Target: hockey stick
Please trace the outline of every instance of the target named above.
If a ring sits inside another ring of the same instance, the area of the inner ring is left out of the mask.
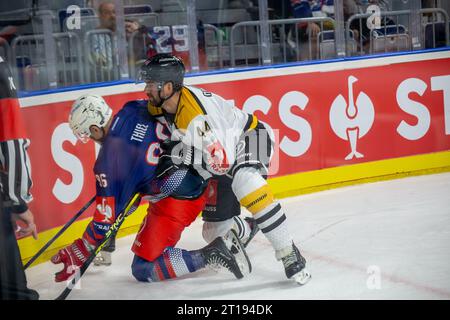
[[[62,300],[66,299],[78,281],[83,275],[86,271],[97,255],[102,249],[106,244],[111,237],[115,236],[119,229],[125,219],[125,217],[132,213],[138,208],[141,198],[139,194],[135,194],[126,207],[117,217],[114,223],[110,227],[101,243],[99,244],[86,261],[76,273],[70,282],[63,291],[55,300]]]
[[[86,205],[81,208],[79,212],[75,214],[76,215],[62,227],[55,236],[51,239],[24,265],[24,270],[28,268],[49,246],[70,226],[72,225],[72,223],[82,215],[86,209],[88,209],[95,199],[95,195]]]

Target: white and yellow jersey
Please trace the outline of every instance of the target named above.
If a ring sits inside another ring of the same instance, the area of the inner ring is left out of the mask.
[[[192,86],[184,86],[181,91],[181,95],[178,104],[177,112],[171,121],[165,121],[172,133],[172,140],[180,140],[185,144],[189,146],[193,146],[196,150],[200,150],[203,157],[203,163],[202,167],[214,175],[221,175],[226,174],[233,165],[236,160],[236,147],[242,134],[247,131],[254,129],[258,123],[257,117],[244,112],[231,104],[221,97],[217,95]],[[150,113],[160,119],[165,117],[162,109],[149,104],[148,109]],[[198,163],[194,163],[194,167],[198,167]]]

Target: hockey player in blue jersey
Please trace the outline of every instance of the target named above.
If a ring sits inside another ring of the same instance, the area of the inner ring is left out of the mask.
[[[168,157],[160,160],[161,148],[160,144],[169,137],[164,126],[156,121],[147,113],[147,101],[134,101],[127,103],[114,117],[111,109],[101,96],[85,95],[75,101],[70,112],[69,124],[74,133],[83,143],[91,139],[102,145],[94,167],[96,182],[96,209],[92,220],[87,227],[82,237],[53,256],[51,261],[56,264],[63,263],[64,268],[54,276],[56,282],[64,281],[71,277],[84,263],[102,241],[108,230],[131,197],[137,193],[150,199],[148,213],[135,240],[132,250],[135,254],[132,266],[132,273],[137,280],[153,282],[181,276],[198,270],[210,264],[221,264],[238,278],[251,268],[243,247],[235,233],[229,233],[227,237],[219,237],[202,249],[189,251],[175,247],[183,230],[193,222],[205,205],[206,182],[191,169],[175,166]]]

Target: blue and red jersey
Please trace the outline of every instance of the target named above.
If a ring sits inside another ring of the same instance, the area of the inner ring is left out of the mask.
[[[207,184],[194,170],[186,168],[170,170],[166,170],[162,173],[158,173],[158,165],[161,151],[160,143],[169,138],[171,134],[164,125],[154,119],[148,112],[147,107],[148,101],[138,100],[127,103],[114,117],[109,130],[103,142],[94,167],[94,172],[96,179],[96,209],[93,219],[86,229],[83,237],[93,245],[97,245],[102,240],[119,213],[123,211],[129,200],[137,193],[143,196],[150,195],[154,202],[170,196],[180,199],[195,199],[202,194]]]
[[[160,151],[159,143],[168,138],[167,129],[153,119],[147,111],[147,101],[130,101],[114,116],[109,130],[103,142],[94,167],[94,172],[96,180],[96,208],[93,221],[87,227],[84,236],[91,244],[97,244],[104,236],[115,219],[135,193],[150,194],[151,183],[155,176]]]
[[[149,114],[147,110],[147,100],[129,102],[114,116],[109,130],[103,142],[94,167],[94,172],[96,180],[96,209],[93,220],[86,229],[84,236],[90,243],[95,245],[102,239],[117,216],[125,207],[127,203],[135,193],[148,194],[155,192],[155,190],[151,190],[156,171],[160,151],[159,143],[168,138],[168,131],[163,125],[155,121]]]

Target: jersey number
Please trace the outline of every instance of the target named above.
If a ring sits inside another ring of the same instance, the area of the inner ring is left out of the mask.
[[[106,188],[108,185],[107,181],[106,176],[105,174],[99,174],[95,175],[96,179],[98,182],[100,187]]]
[[[157,35],[156,42],[156,51],[159,53],[172,53],[172,46],[170,43],[174,40],[174,44],[173,46],[176,51],[180,52],[189,50],[188,31],[188,25],[173,25],[172,28],[172,33],[170,26],[157,26],[153,27],[153,32]]]

